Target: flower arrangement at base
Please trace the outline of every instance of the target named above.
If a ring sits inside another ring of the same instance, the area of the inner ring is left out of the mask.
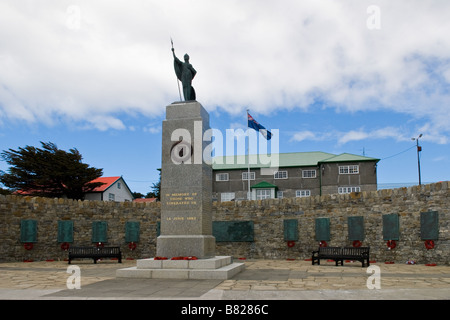
[[[179,256],[177,257],[173,257],[169,260],[198,260],[198,258],[194,256]],[[157,256],[153,258],[155,259],[153,260],[168,260],[168,258],[166,257]]]

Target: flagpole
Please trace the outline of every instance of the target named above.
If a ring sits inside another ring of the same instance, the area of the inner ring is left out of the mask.
[[[272,135],[270,131],[269,131],[263,126],[256,121],[253,117],[249,115],[249,109],[247,109],[247,124],[248,128],[253,128],[255,130],[263,135],[266,140],[270,140]],[[250,138],[248,129],[247,130],[247,136],[249,137],[248,141],[247,150],[248,157],[247,155],[248,161],[248,194],[249,194],[248,198],[250,199],[250,156],[249,152]],[[256,151],[256,155],[254,156],[259,156],[260,149],[259,151],[258,148],[258,142],[256,142],[257,144],[255,149]],[[256,173],[255,171],[255,175],[256,177]]]
[[[247,196],[248,200],[251,200],[250,183],[250,166],[249,151],[249,147],[250,141],[249,132],[248,128],[247,129],[247,135],[248,139],[247,148],[247,152],[248,170],[248,191]],[[247,127],[248,127],[248,116],[249,109],[247,109]]]

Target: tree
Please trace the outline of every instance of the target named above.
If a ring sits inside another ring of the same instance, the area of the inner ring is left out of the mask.
[[[11,149],[4,151],[0,154],[1,158],[11,166],[7,173],[0,171],[0,182],[5,186],[15,191],[20,191],[25,194],[48,197],[61,197],[65,196],[70,199],[84,199],[84,194],[103,184],[102,182],[92,183],[89,182],[103,175],[102,169],[93,168],[82,162],[82,156],[77,149],[71,149],[67,152],[63,150],[58,149],[54,143],[49,142],[47,143],[41,142],[43,148],[38,148],[30,146],[16,150]]]
[[[7,195],[11,194],[11,191],[7,189],[2,189],[4,188],[0,187],[0,195]]]
[[[144,198],[144,195],[142,193],[138,192],[132,192],[132,195],[134,199],[137,199]]]
[[[159,180],[157,183],[153,183],[152,186],[152,190],[154,191],[147,193],[146,198],[151,198],[155,197],[156,198],[160,201],[161,180],[161,169],[157,169],[159,172]]]

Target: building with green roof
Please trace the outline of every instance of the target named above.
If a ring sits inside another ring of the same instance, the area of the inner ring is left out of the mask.
[[[376,167],[379,159],[346,153],[338,155],[318,151],[314,152],[307,152],[285,153],[266,155],[246,155],[215,157],[213,161],[213,199],[220,201],[226,201],[247,199],[249,195],[253,199],[259,199],[289,197],[306,197],[325,194],[346,193],[377,190],[377,176]]]

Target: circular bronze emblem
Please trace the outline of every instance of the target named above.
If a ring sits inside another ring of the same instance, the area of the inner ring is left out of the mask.
[[[172,146],[170,152],[171,159],[173,163],[178,164],[186,163],[191,163],[191,158],[193,153],[193,149],[192,145],[188,142],[183,140],[182,140],[175,142]]]

